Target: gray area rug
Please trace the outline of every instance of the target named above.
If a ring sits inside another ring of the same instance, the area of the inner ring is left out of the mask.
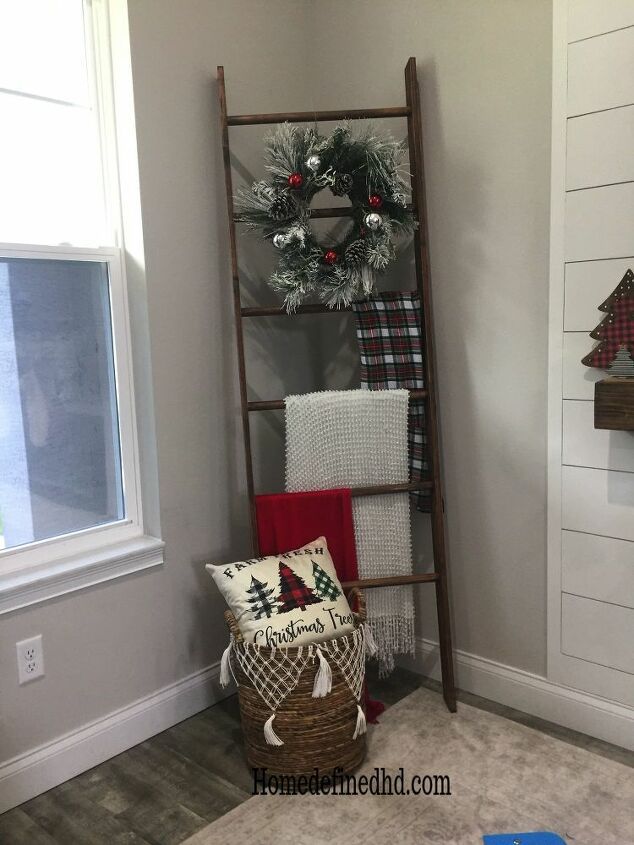
[[[552,830],[572,845],[619,845],[634,843],[634,770],[501,717],[461,704],[457,715],[448,713],[440,696],[421,687],[384,713],[380,726],[370,727],[368,759],[360,771],[370,775],[376,765],[394,773],[403,766],[406,780],[415,774],[449,774],[451,781],[451,796],[254,796],[186,841],[185,845],[212,845],[229,842],[257,845],[287,845],[385,843],[404,845],[482,845],[482,834]]]

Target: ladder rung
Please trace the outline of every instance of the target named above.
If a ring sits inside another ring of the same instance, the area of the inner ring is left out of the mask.
[[[340,218],[353,216],[354,210],[351,206],[341,206],[337,207],[314,208],[310,209],[310,217],[314,219],[333,218]],[[243,222],[240,214],[234,214],[234,221],[237,223]],[[406,208],[415,215],[415,207],[409,203]]]
[[[310,218],[329,218],[348,217],[353,215],[354,209],[350,206],[341,206],[337,207],[317,208],[310,208]],[[410,202],[406,207],[408,211],[415,215],[417,209]]]
[[[324,304],[307,304],[298,306],[294,311],[289,314],[283,306],[267,306],[243,307],[241,311],[242,317],[275,316],[292,316],[296,314],[319,314],[351,312],[351,306],[349,306],[333,309]]]
[[[266,400],[264,401],[248,401],[247,406],[249,411],[284,410],[285,406],[284,400]]]
[[[285,410],[285,401],[281,399],[279,400],[272,400],[250,401],[247,404],[249,411],[258,411],[281,410]],[[410,398],[415,400],[427,398],[428,394],[427,390],[423,389],[409,389]],[[278,312],[274,310],[273,314],[278,314]]]
[[[356,119],[393,118],[410,116],[411,112],[410,108],[405,106],[380,108],[349,110],[291,112],[235,115],[228,115],[226,121],[228,126],[243,125],[256,125],[289,122],[295,123],[302,122],[313,122],[334,121]]]
[[[315,219],[324,218],[332,218],[349,217],[353,215],[353,208],[350,206],[342,206],[338,207],[310,208],[310,217]]]
[[[406,585],[420,583],[432,583],[438,581],[438,575],[434,573],[417,574],[398,576],[390,576],[368,579],[362,579],[343,582],[342,587],[347,590],[356,587],[361,589],[378,587]]]
[[[359,487],[353,487],[351,490],[353,497],[368,496],[423,491],[433,489],[434,483],[430,480],[422,481],[401,483],[397,483]]]
[[[311,208],[309,212],[310,217],[315,219],[320,218],[336,218],[349,217],[353,215],[353,210],[352,206],[341,206],[339,207]],[[234,220],[237,224],[243,222],[241,215],[237,212],[234,216]]]

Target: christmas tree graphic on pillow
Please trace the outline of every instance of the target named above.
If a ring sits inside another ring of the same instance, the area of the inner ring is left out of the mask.
[[[307,605],[319,603],[323,600],[315,594],[311,588],[307,587],[303,579],[292,570],[286,563],[279,562],[280,588],[280,595],[278,595],[276,601],[281,605],[278,608],[278,613],[285,613],[297,609],[305,610]]]
[[[274,592],[273,588],[267,589],[268,582],[264,582],[258,581],[253,575],[250,587],[246,592],[252,596],[248,601],[255,619],[259,619],[265,616],[269,619],[275,611],[274,598],[272,602],[270,599]]]

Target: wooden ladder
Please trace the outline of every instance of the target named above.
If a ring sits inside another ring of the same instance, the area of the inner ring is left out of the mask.
[[[419,222],[414,238],[417,287],[421,300],[425,377],[425,390],[410,390],[410,399],[426,402],[425,420],[430,478],[419,482],[352,488],[353,497],[424,490],[430,491],[434,569],[432,573],[358,580],[343,583],[346,589],[354,586],[365,588],[426,583],[435,584],[443,692],[444,699],[449,710],[456,710],[447,573],[443,501],[440,466],[431,294],[431,287],[423,156],[422,122],[416,60],[412,56],[405,67],[405,106],[370,109],[235,115],[228,114],[223,66],[218,67],[218,86],[233,285],[234,313],[237,344],[242,419],[253,553],[257,557],[258,551],[253,464],[250,431],[250,412],[284,410],[284,400],[248,401],[243,330],[243,318],[289,316],[281,306],[242,307],[238,260],[229,139],[229,127],[250,125],[389,118],[407,118],[413,213]],[[296,314],[314,314],[350,312],[351,308],[332,310],[325,305],[310,304],[297,307]],[[332,218],[348,216],[351,210],[347,208],[322,208],[311,211],[312,218]]]

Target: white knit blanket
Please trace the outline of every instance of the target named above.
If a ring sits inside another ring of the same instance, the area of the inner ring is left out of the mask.
[[[328,391],[286,397],[286,489],[290,492],[408,482],[408,391],[401,389],[377,391],[363,390]],[[353,500],[353,514],[359,577],[364,578],[412,574],[412,556],[409,494],[398,494],[358,497]],[[413,590],[410,586],[369,589],[366,595],[369,622],[378,647],[379,667],[382,676],[394,669],[394,654],[414,652],[414,613]]]

